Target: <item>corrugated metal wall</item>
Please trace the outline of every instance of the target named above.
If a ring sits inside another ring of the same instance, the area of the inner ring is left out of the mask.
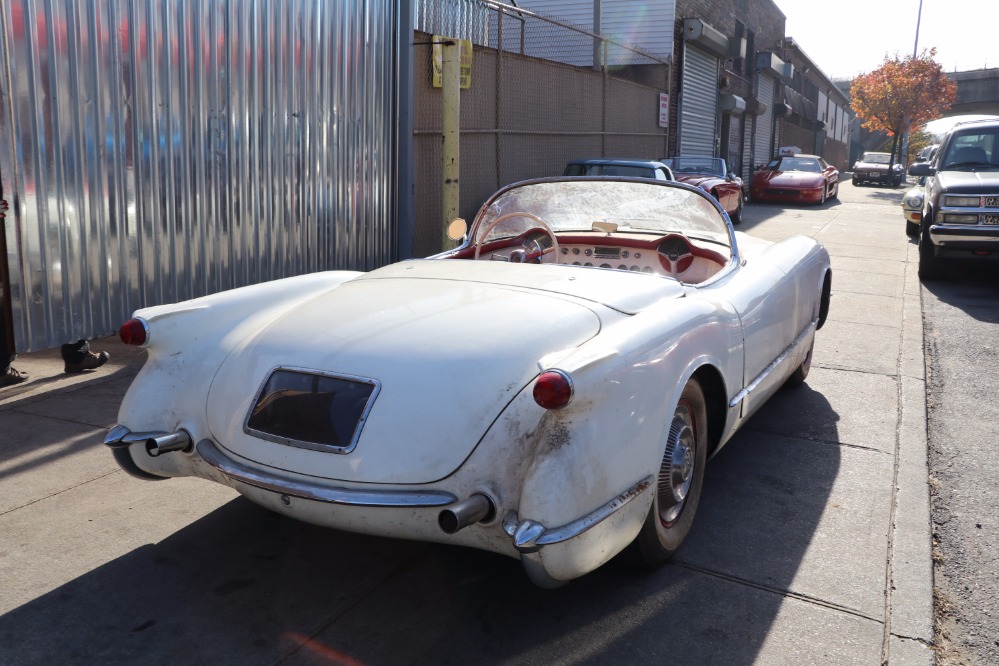
[[[331,268],[370,269],[395,259],[397,59],[412,33],[399,31],[399,1],[373,0],[0,0],[3,42],[0,46],[0,162],[4,192],[12,207],[6,227],[16,341],[19,352],[47,348],[76,338],[110,334],[136,307],[181,300],[255,282]]]

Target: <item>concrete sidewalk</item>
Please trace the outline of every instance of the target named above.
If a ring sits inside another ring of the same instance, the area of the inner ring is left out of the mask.
[[[9,408],[41,400],[51,401],[61,394],[87,390],[87,399],[94,400],[94,407],[108,413],[111,405],[97,401],[93,389],[106,384],[104,394],[110,399],[119,398],[123,393],[117,391],[123,383],[126,388],[145,361],[146,354],[143,349],[124,345],[116,336],[92,340],[90,344],[93,351],[108,351],[111,359],[98,369],[71,374],[64,373],[64,365],[58,348],[30,354],[20,354],[12,365],[19,370],[29,372],[29,378],[27,382],[0,389],[0,409]],[[117,405],[113,406],[112,420],[117,413]]]
[[[906,240],[897,201],[903,190],[853,189],[846,183],[839,201],[817,207],[748,206],[743,231],[773,240],[792,234],[810,234],[825,243],[833,258],[833,298],[829,321],[818,334],[812,369],[805,388],[780,392],[708,466],[704,494],[691,537],[670,566],[641,578],[614,562],[554,592],[532,588],[515,561],[475,551],[344,534],[282,519],[250,505],[226,487],[195,479],[145,483],[124,475],[100,441],[116,420],[120,399],[145,359],[145,352],[107,337],[91,344],[112,354],[109,363],[95,371],[66,376],[57,350],[21,355],[13,365],[32,374],[27,383],[0,391],[0,663],[283,663],[520,663],[933,664],[933,618],[922,327],[915,247]]]

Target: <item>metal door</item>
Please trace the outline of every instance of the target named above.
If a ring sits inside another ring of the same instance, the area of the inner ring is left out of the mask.
[[[718,84],[719,60],[712,55],[689,44],[685,44],[683,70],[681,84],[681,100],[678,155],[716,155]]]
[[[773,113],[775,80],[768,75],[760,74],[758,78],[758,89],[757,98],[766,105],[766,111],[756,118],[756,124],[755,141],[753,157],[753,164],[766,164],[773,156],[772,136],[773,132]]]

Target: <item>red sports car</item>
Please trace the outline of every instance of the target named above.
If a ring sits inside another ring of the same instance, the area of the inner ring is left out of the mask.
[[[751,187],[751,198],[755,201],[777,201],[824,204],[827,198],[834,198],[838,196],[839,171],[816,155],[797,154],[792,156],[780,156],[773,159],[753,176]]]
[[[660,160],[671,169],[676,180],[701,188],[717,200],[728,214],[733,224],[739,224],[742,218],[744,198],[743,181],[728,169],[724,159],[713,157],[690,157],[682,156]]]

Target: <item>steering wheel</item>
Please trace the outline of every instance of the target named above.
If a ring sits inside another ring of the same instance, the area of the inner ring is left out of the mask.
[[[479,235],[480,240],[475,245],[474,259],[478,260],[483,242],[498,224],[512,217],[525,217],[535,222],[538,226],[552,241],[552,246],[546,249],[542,248],[539,251],[540,244],[536,242],[525,246],[525,250],[517,263],[526,263],[538,259],[539,263],[544,256],[550,254],[554,256],[553,263],[559,264],[558,242],[555,234],[547,224],[537,216],[526,212],[511,212],[499,216],[485,227]],[[510,259],[513,260],[513,254]]]
[[[672,278],[679,279],[679,274],[686,272],[693,263],[694,256],[692,248],[687,239],[678,234],[671,234],[660,242],[658,248],[660,262]]]

